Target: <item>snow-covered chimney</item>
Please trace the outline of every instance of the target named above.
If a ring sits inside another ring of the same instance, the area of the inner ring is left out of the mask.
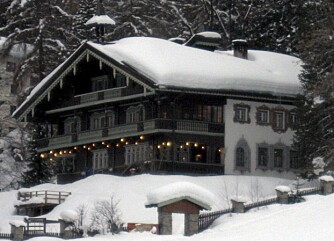
[[[248,59],[248,47],[247,40],[239,39],[237,39],[232,41],[233,51],[234,56],[239,58]]]

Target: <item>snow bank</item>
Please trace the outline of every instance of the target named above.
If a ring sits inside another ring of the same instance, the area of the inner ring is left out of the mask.
[[[66,222],[74,222],[79,219],[78,213],[74,210],[65,210],[60,213],[60,218]]]
[[[291,188],[287,186],[282,185],[280,186],[275,187],[275,190],[285,193],[287,193],[291,192]]]
[[[332,176],[328,176],[327,175],[319,177],[320,182],[321,181],[328,182],[334,182],[334,178]]]
[[[170,201],[171,200],[176,199],[178,200],[190,198],[193,200],[203,204],[209,207],[213,205],[214,196],[211,192],[198,185],[193,184],[188,182],[175,182],[177,183],[170,184],[162,187],[152,192],[147,195],[147,200],[146,205],[150,205],[157,204]]]
[[[26,201],[18,201],[17,200],[16,205],[21,206],[19,205],[35,204],[40,204],[45,203],[45,199],[42,197],[36,196],[38,197],[33,197]]]

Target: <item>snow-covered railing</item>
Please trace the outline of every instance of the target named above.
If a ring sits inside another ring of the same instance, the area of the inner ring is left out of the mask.
[[[246,211],[252,208],[266,206],[277,202],[277,197],[272,197],[274,198],[263,199],[265,200],[260,200],[256,202],[251,203],[247,203],[243,206],[245,206],[245,211]]]
[[[212,212],[208,212],[202,213],[199,215],[199,232],[200,232],[208,228],[213,222],[215,220],[221,216],[225,214],[230,213],[232,212],[232,208],[230,208],[226,209]]]
[[[23,190],[18,192],[18,200],[20,201],[17,206],[23,205],[37,203],[46,203],[44,204],[50,203],[55,204],[59,204],[65,201],[66,198],[71,194],[70,192],[56,191],[38,190],[40,191],[29,191]]]

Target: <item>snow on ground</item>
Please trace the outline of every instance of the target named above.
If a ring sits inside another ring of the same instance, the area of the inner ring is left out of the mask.
[[[112,195],[119,199],[124,222],[136,222],[157,223],[157,208],[145,208],[146,196],[150,192],[166,185],[178,182],[188,182],[199,186],[214,194],[214,200],[213,211],[227,207],[226,196],[232,198],[236,196],[245,198],[250,201],[251,184],[257,182],[263,197],[275,195],[275,186],[286,185],[293,189],[292,180],[265,177],[229,176],[202,176],[196,177],[177,175],[158,176],[145,174],[131,177],[120,177],[105,175],[95,175],[72,184],[62,185],[46,184],[37,186],[33,189],[46,189],[72,192],[71,196],[62,204],[57,207],[50,213],[45,216],[49,219],[58,219],[61,212],[74,209],[82,203],[90,207],[98,200],[107,199]],[[157,236],[148,232],[138,233],[123,233],[112,236],[99,236],[82,239],[84,241],[102,241],[111,239],[117,241],[141,240],[150,241],[171,241],[175,240],[200,241],[207,240],[214,241],[218,240],[231,241],[282,241],[309,241],[332,240],[332,228],[334,224],[334,210],[332,206],[334,199],[334,194],[327,196],[315,195],[306,197],[306,202],[292,205],[282,205],[276,204],[258,209],[253,209],[243,214],[225,215],[215,221],[213,225],[207,230],[191,237],[184,237],[180,234],[175,235]],[[16,191],[0,193],[0,203],[1,207],[0,214],[0,232],[9,232],[9,222],[13,220],[23,220],[21,216],[13,216],[14,212],[13,204],[16,199]],[[63,239],[41,237],[30,239],[30,241],[59,241]],[[227,195],[224,186],[226,184]]]

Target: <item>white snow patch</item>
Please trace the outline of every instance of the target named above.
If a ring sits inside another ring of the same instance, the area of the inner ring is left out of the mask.
[[[326,175],[324,176],[319,177],[320,182],[321,181],[328,182],[334,182],[334,178],[331,176]]]
[[[115,25],[115,21],[108,16],[106,15],[100,15],[98,16],[94,16],[88,20],[88,21],[84,24],[88,26],[89,25]]]
[[[26,225],[26,223],[24,221],[20,220],[13,220],[8,223],[11,225],[17,227],[23,227],[21,226],[25,227]]]
[[[195,34],[201,36],[208,38],[217,38],[221,39],[221,35],[218,33],[216,32],[207,31],[203,32],[197,33]]]
[[[78,213],[74,210],[65,210],[60,213],[61,220],[62,219],[66,222],[75,222],[79,217]]]
[[[287,193],[291,192],[291,188],[287,186],[282,185],[280,186],[275,187],[275,190],[285,193]]]

